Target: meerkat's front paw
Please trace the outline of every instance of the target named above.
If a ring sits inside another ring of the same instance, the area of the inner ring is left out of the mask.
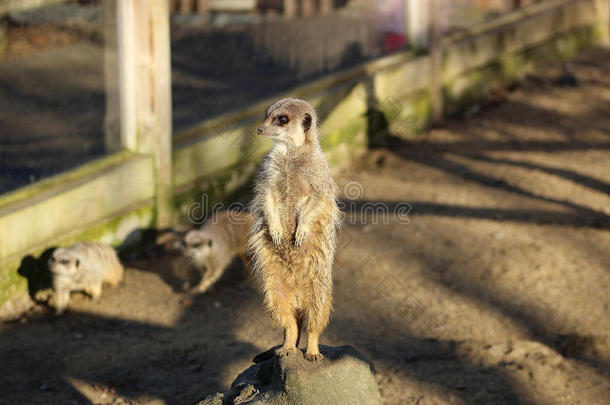
[[[286,347],[282,346],[276,350],[276,354],[281,357],[288,357],[292,356],[301,355],[302,353],[298,348],[294,347]]]
[[[90,294],[93,301],[99,301],[101,297],[102,291],[102,287],[101,283],[97,284],[96,284],[89,287],[89,294]]]
[[[305,357],[306,360],[313,362],[319,361],[323,359],[323,355],[320,353],[305,353],[304,357]]]
[[[192,289],[195,293],[196,292],[202,293],[208,290],[211,285],[211,283],[205,282],[199,284]]]
[[[304,241],[307,237],[308,231],[307,227],[300,225],[298,225],[296,231],[294,244],[297,246],[301,246]]]
[[[269,231],[273,244],[278,247],[281,245],[281,239],[282,239],[280,230],[271,228],[270,227]]]

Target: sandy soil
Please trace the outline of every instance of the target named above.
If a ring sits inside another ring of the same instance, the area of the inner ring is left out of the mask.
[[[556,66],[543,69],[512,92],[497,92],[502,100],[482,106],[412,140],[389,139],[387,147],[372,151],[336,179],[343,191],[346,216],[337,257],[334,318],[321,343],[332,345],[349,344],[366,353],[375,362],[381,394],[386,404],[602,404],[610,403],[610,137],[610,52],[596,49],[583,53],[573,64],[579,83],[577,87],[560,87],[550,80],[561,73]],[[76,294],[66,315],[57,319],[42,307],[17,323],[0,325],[0,390],[3,403],[138,404],[156,403],[192,404],[215,390],[225,390],[254,355],[280,342],[282,337],[263,312],[260,295],[237,262],[213,289],[202,295],[188,298],[179,287],[194,275],[178,255],[153,253],[130,261],[123,286],[107,290],[98,304]]]

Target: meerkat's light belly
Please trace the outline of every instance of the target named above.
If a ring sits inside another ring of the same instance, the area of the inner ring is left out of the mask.
[[[283,232],[287,236],[292,237],[296,231],[297,223],[296,198],[291,198],[289,194],[282,197],[278,205],[279,211],[279,217]]]

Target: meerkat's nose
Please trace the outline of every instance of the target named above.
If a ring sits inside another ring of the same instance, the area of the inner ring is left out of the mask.
[[[260,135],[261,135],[263,131],[263,127],[258,127],[257,130],[257,134]]]

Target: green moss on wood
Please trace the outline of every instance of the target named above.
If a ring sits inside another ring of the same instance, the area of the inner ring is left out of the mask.
[[[412,103],[412,116],[416,119],[419,124],[418,133],[422,131],[427,126],[430,121],[431,111],[432,106],[429,91],[421,92],[419,94],[412,98],[411,105]]]
[[[15,259],[2,264],[2,272],[0,275],[0,307],[8,300],[25,295],[27,292],[28,284],[26,279],[17,273],[21,263],[21,259]]]
[[[322,135],[320,141],[322,148],[327,152],[331,150],[335,147],[341,144],[353,142],[358,133],[364,132],[366,129],[366,121],[365,116],[351,121],[346,124],[341,128]]]
[[[48,178],[6,194],[0,196],[0,209],[34,196],[39,196],[43,193],[51,191],[58,187],[89,176],[100,173],[124,162],[134,155],[126,151],[121,152],[97,159],[63,173]]]
[[[175,191],[175,203],[179,207],[180,215],[177,222],[184,224],[199,224],[206,220],[214,208],[219,208],[221,203],[223,208],[227,208],[230,203],[243,200],[250,194],[257,164],[245,162],[241,162],[220,172],[198,179],[190,185],[183,191]]]
[[[496,60],[482,67],[470,70],[454,78],[449,79],[445,78],[443,85],[443,94],[446,113],[454,113],[464,111],[479,100],[486,97],[492,87],[510,84],[520,79],[537,64],[550,61],[565,61],[575,56],[580,50],[594,42],[595,38],[594,28],[586,27],[572,30],[557,37],[543,44],[522,52],[507,54]]]

